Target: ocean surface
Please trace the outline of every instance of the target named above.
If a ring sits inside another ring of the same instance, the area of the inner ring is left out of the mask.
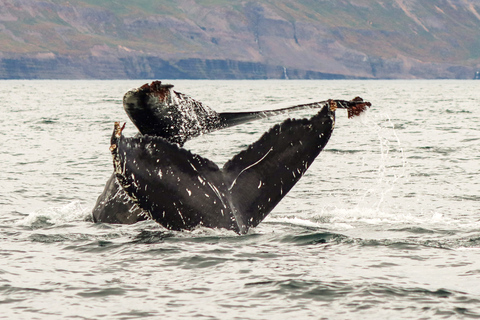
[[[91,211],[113,169],[108,145],[115,121],[126,122],[125,135],[133,135],[137,132],[122,108],[123,93],[150,81],[130,81],[0,81],[0,319],[393,319],[467,319],[480,317],[480,82],[455,80],[423,81],[170,81],[176,89],[219,111],[243,111],[268,109],[330,99],[350,99],[360,96],[374,105],[359,118],[347,119],[346,110],[337,110],[336,126],[330,141],[302,179],[262,223],[244,236],[229,231],[200,228],[190,232],[172,232],[151,221],[128,225],[96,224],[91,221]],[[185,147],[221,165],[261,136],[264,131],[288,117],[311,117],[316,110],[308,110],[250,123],[199,137],[187,143]]]

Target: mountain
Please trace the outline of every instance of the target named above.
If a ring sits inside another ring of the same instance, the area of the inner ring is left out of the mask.
[[[0,78],[106,79],[119,78],[261,79],[270,78],[332,79],[355,78],[368,79],[411,78],[473,78],[480,65],[480,0],[437,0],[431,1],[409,0],[278,0],[238,1],[216,0],[68,0],[0,0]]]

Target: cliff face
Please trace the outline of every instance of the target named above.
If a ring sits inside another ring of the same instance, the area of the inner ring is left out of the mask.
[[[403,0],[384,1],[380,0],[289,0],[271,1],[181,0],[176,1],[156,0],[129,1],[125,0],[0,0],[0,78],[225,78],[229,79],[242,78],[252,79],[273,78],[472,78],[480,65],[480,3],[476,0],[441,0],[437,1]]]

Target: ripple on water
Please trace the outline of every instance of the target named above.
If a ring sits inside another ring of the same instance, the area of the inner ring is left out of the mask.
[[[123,93],[147,81],[130,81],[3,81],[0,85],[1,126],[3,171],[0,175],[0,231],[2,264],[0,268],[0,304],[5,304],[0,318],[42,318],[127,319],[131,318],[260,319],[288,318],[311,319],[359,319],[480,318],[478,279],[480,274],[480,233],[478,188],[480,124],[478,81],[175,81],[176,90],[190,94],[214,108],[223,111],[266,109],[275,100],[289,107],[292,98],[300,102],[361,96],[374,104],[362,120],[350,121],[342,111],[337,113],[335,130],[329,143],[301,180],[265,221],[244,236],[229,231],[200,228],[187,232],[173,232],[147,221],[128,226],[91,223],[90,211],[112,171],[111,156],[108,150],[113,121],[130,121],[122,109]],[[280,117],[220,131],[191,140],[186,147],[220,164],[224,163],[259,137],[266,128],[284,119]],[[129,124],[126,135],[135,135],[135,127]],[[288,116],[299,117],[312,115],[306,112]]]

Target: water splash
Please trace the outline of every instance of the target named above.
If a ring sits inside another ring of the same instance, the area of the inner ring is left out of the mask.
[[[65,223],[75,221],[81,221],[91,219],[91,213],[89,209],[84,207],[81,202],[77,200],[62,206],[50,207],[44,208],[30,213],[25,217],[15,222],[16,226],[27,226],[36,229]]]
[[[361,203],[365,204],[369,202],[371,203],[368,207],[371,207],[380,210],[395,189],[400,179],[407,177],[406,169],[407,167],[407,162],[403,147],[393,121],[388,113],[384,113],[377,115],[370,115],[368,111],[357,118],[360,123],[368,128],[376,135],[380,152],[378,162],[376,183],[370,188],[366,190],[362,197]],[[370,200],[374,199],[372,204]]]

